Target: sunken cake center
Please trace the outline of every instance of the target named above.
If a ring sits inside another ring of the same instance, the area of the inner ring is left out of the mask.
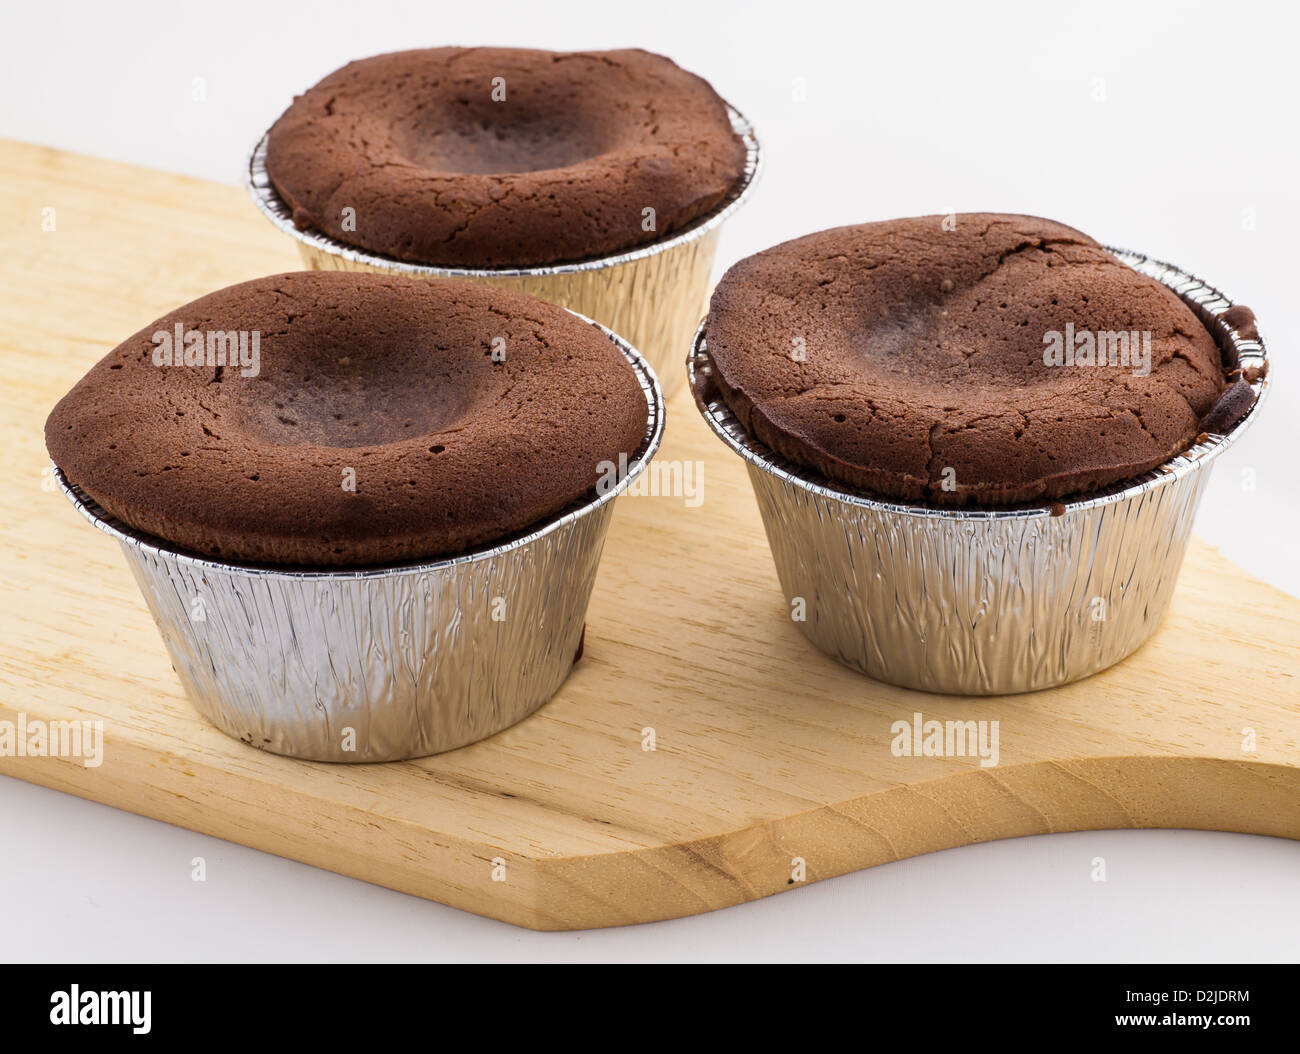
[[[250,385],[248,396],[241,398],[237,413],[244,429],[271,444],[281,446],[313,445],[340,448],[385,445],[452,430],[472,412],[476,398],[467,385],[457,385],[444,376],[380,376],[364,373],[350,373],[345,368],[333,375],[318,375],[293,382],[270,381],[268,386]]]
[[[473,104],[467,99],[461,99],[451,106],[421,111],[421,118],[397,132],[400,152],[414,164],[438,173],[496,175],[555,170],[575,166],[604,154],[616,145],[600,115],[585,115],[581,117],[552,109],[522,110],[519,105],[508,108],[492,104]]]

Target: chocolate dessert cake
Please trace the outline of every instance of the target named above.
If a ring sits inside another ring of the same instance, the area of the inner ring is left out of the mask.
[[[728,405],[752,435],[786,458],[834,480],[883,498],[939,504],[1007,505],[1076,496],[1144,473],[1187,449],[1202,432],[1225,431],[1249,409],[1254,394],[1243,381],[1229,387],[1216,340],[1172,290],[1128,267],[1078,230],[1041,218],[996,213],[913,218],[839,228],[793,240],[743,260],[727,271],[713,296],[704,334],[715,381]]]
[[[505,48],[439,48],[386,54],[350,63],[299,96],[268,132],[267,173],[300,228],[317,230],[345,244],[402,261],[465,268],[523,267],[592,259],[649,243],[688,226],[720,205],[742,177],[747,151],[733,131],[725,104],[707,82],[658,55],[639,50],[565,53]]]
[[[647,430],[647,404],[637,376],[619,349],[599,329],[548,303],[486,285],[362,274],[306,272],[271,276],[222,289],[171,312],[110,351],[56,406],[46,422],[46,448],[67,477],[119,521],[186,550],[225,560],[299,566],[364,566],[453,554],[536,525],[592,491],[603,463],[634,456]]]

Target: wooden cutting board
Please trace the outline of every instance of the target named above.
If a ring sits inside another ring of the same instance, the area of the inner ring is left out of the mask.
[[[1255,580],[1195,541],[1170,613],[1154,640],[1123,664],[1085,682],[1030,696],[971,700],[926,695],[872,683],[820,654],[790,624],[743,467],[706,430],[684,392],[671,405],[661,460],[703,462],[703,504],[652,496],[621,498],[588,618],[585,656],[558,696],[534,717],[485,742],[428,760],[377,766],[334,766],[285,760],[233,742],[201,721],[185,698],[115,543],[89,527],[49,483],[41,427],[51,405],[111,346],[174,306],[229,283],[298,266],[294,247],[260,217],[241,189],[16,143],[0,143],[0,182],[5,188],[0,326],[2,428],[8,475],[0,520],[0,720],[103,719],[104,763],[88,768],[78,759],[0,757],[0,772],[526,927],[561,930],[649,921],[717,909],[881,862],[969,843],[1046,832],[1119,827],[1194,827],[1300,838],[1300,602]],[[891,726],[916,714],[938,720],[998,720],[1000,764],[984,768],[975,757],[895,757]]]

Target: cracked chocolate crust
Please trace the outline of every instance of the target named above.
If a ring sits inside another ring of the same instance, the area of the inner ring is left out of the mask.
[[[746,152],[733,130],[724,103],[706,81],[679,68],[667,58],[640,50],[565,53],[523,49],[443,48],[386,54],[350,63],[298,97],[269,131],[266,172],[300,228],[313,229],[348,245],[408,262],[467,268],[521,267],[587,260],[645,245],[682,229],[717,208],[743,176]]]
[[[599,463],[634,455],[644,438],[648,409],[638,378],[618,348],[595,328],[547,302],[477,283],[426,280],[337,272],[279,274],[223,289],[170,312],[111,350],[56,406],[45,423],[46,446],[66,476],[118,520],[185,550],[225,560],[311,567],[366,566],[448,555],[525,530],[588,494],[600,478]],[[249,377],[239,365],[156,365],[154,333],[174,333],[177,323],[186,331],[259,331],[260,370]]]
[[[852,487],[885,498],[945,505],[1011,505],[1080,495],[1147,472],[1190,447],[1227,387],[1217,343],[1188,307],[1164,285],[1129,268],[1077,230],[1038,217],[966,213],[948,230],[941,215],[831,229],[780,245],[739,262],[724,275],[713,296],[704,334],[719,392],[750,433],[784,457]],[[1045,364],[1045,334],[1067,332],[1067,323],[1076,332],[1150,332],[1150,373],[1139,377],[1141,367]]]

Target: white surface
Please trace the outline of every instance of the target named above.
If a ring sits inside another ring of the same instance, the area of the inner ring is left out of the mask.
[[[1217,466],[1196,530],[1244,568],[1300,596],[1294,463],[1300,404],[1289,363],[1300,336],[1292,252],[1300,233],[1294,196],[1300,161],[1295,9],[1274,3],[868,4],[665,2],[634,4],[494,1],[490,3],[266,5],[76,4],[45,2],[8,9],[0,81],[0,135],[235,182],[249,147],[296,93],[350,58],[412,46],[492,44],[570,49],[639,46],[664,53],[708,79],[755,122],[769,160],[762,187],[722,235],[721,265],[785,239],[836,224],[952,210],[1018,211],[1058,218],[1106,241],[1172,260],[1255,308],[1273,356],[1274,391],[1259,423]],[[648,927],[564,936],[530,934],[51,792],[0,779],[0,844],[24,850],[0,853],[0,892],[17,910],[0,934],[2,958],[612,958],[1295,959],[1300,942],[1300,845],[1262,838],[1185,832],[1122,832],[1053,836],[962,849],[884,867],[714,915]],[[189,881],[192,856],[209,858],[208,883]],[[1110,881],[1091,883],[1090,860],[1108,857]],[[794,79],[804,79],[806,99],[794,99]]]

